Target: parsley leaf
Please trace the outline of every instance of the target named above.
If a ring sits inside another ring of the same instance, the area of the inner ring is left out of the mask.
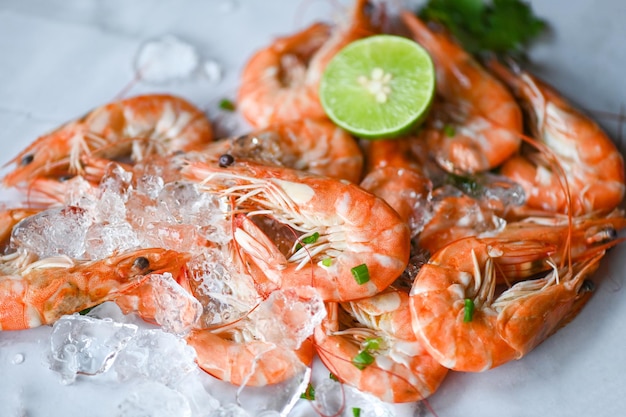
[[[531,6],[522,0],[476,0],[431,0],[418,12],[422,19],[437,22],[448,28],[452,34],[468,52],[475,54],[485,52],[493,52],[498,54],[521,55],[531,42],[547,28],[546,22],[534,15]]]

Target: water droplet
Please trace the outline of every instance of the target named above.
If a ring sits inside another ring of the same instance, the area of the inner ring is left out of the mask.
[[[20,353],[16,353],[18,354],[15,354],[11,361],[12,364],[17,365],[18,365],[24,362],[25,358],[24,354]]]

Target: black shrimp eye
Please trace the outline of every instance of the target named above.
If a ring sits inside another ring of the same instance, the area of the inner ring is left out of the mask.
[[[224,168],[229,166],[233,164],[235,160],[233,156],[229,154],[224,154],[219,157],[219,161],[218,162],[220,167]]]
[[[140,270],[144,270],[148,268],[150,264],[149,260],[145,257],[141,256],[141,257],[136,258],[133,263],[133,267],[134,267]]]
[[[593,281],[587,279],[585,280],[584,280],[580,288],[579,293],[583,293],[592,292],[595,290],[595,285]]]
[[[29,164],[33,162],[34,159],[34,155],[32,154],[26,154],[20,161],[20,165],[23,166],[29,165]]]

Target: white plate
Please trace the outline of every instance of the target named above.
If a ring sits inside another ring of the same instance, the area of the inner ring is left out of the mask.
[[[288,33],[320,17],[333,15],[338,11],[333,1],[185,0],[174,2],[151,0],[122,1],[73,0],[4,0],[0,5],[0,163],[6,162],[41,133],[116,97],[154,91],[165,91],[181,94],[208,111],[214,119],[218,113],[217,103],[222,97],[234,98],[239,69],[254,49],[267,44],[275,36]],[[481,374],[451,373],[429,403],[439,416],[608,416],[621,415],[626,408],[626,353],[626,305],[623,288],[626,247],[620,246],[609,253],[598,272],[603,282],[579,317],[521,360]],[[585,109],[618,114],[625,99],[626,33],[626,4],[622,1],[555,0],[548,2],[533,1],[536,13],[551,22],[552,34],[531,50],[536,72]],[[0,416],[115,415],[116,394],[104,383],[81,378],[80,383],[63,387],[47,368],[45,331],[0,332]],[[216,60],[223,70],[222,81],[213,82],[198,73],[191,79],[158,87],[134,80],[133,62],[140,45],[145,41],[170,33],[196,46],[203,60]],[[617,141],[622,135],[621,127],[611,116],[598,119]],[[300,414],[317,415],[311,408],[297,407]],[[26,353],[23,362],[15,364],[16,353]]]

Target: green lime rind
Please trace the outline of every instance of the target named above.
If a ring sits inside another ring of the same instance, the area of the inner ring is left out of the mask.
[[[327,65],[320,83],[320,99],[323,107],[330,119],[339,126],[357,136],[369,139],[381,139],[395,137],[407,132],[423,121],[428,112],[435,94],[435,70],[431,57],[420,45],[409,39],[391,35],[376,35],[353,42],[340,51]],[[385,103],[378,102],[373,94],[358,81],[361,76],[370,76],[375,68],[382,69],[385,74],[392,74],[389,82],[390,92]]]

